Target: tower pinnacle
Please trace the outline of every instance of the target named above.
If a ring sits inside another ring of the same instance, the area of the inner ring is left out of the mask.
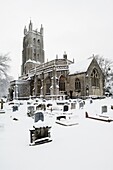
[[[29,31],[33,31],[32,30],[33,25],[30,19],[29,27]]]

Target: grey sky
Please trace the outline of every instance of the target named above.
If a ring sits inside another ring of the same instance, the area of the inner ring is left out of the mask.
[[[11,72],[13,76],[17,78],[18,73],[20,76],[20,70],[22,51],[23,32],[24,26],[28,27],[29,22],[31,17],[33,25],[33,29],[40,28],[40,25],[43,24],[44,30],[44,41],[45,57],[45,61],[54,59],[57,53],[60,59],[65,51],[67,52],[69,59],[73,60],[74,57],[75,62],[89,57],[93,54],[98,54],[107,58],[113,59],[113,0],[40,0],[5,0],[0,2],[0,20],[1,24],[0,31],[0,53],[5,54],[9,52],[12,60],[12,68]]]

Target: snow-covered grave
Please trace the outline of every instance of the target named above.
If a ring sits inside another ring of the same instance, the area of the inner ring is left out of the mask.
[[[90,99],[85,101],[85,104],[83,108],[76,107],[75,113],[79,115],[79,124],[72,126],[63,126],[52,122],[52,142],[48,143],[40,144],[42,145],[29,146],[30,136],[29,129],[32,128],[33,123],[33,119],[27,116],[26,102],[22,102],[17,111],[13,111],[11,107],[7,102],[4,107],[5,114],[0,114],[0,170],[38,170],[36,169],[44,170],[76,170],[74,169],[81,170],[113,170],[113,122],[107,123],[109,122],[98,121],[90,119],[85,119],[85,113],[86,111],[91,114],[101,113],[103,106],[107,105],[108,114],[113,117],[113,109],[110,108],[113,104],[113,99],[109,98],[103,99],[93,100],[93,102],[90,102]]]

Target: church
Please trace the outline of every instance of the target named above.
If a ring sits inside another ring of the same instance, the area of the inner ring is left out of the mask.
[[[94,95],[99,96],[103,96],[104,78],[102,71],[97,62],[94,56],[87,59],[87,60],[79,62],[80,63],[74,63],[74,59],[73,61],[69,60],[67,55],[65,51],[61,58],[60,59],[57,55],[55,59],[45,62],[45,56],[43,36],[44,36],[43,32],[44,32],[43,26],[40,27],[39,32],[37,29],[33,30],[33,25],[31,21],[30,22],[27,30],[26,25],[24,29],[23,46],[22,55],[21,76],[17,79],[19,80],[14,80],[10,82],[9,95],[9,100],[18,99],[26,99],[39,97],[46,98],[46,99],[53,98],[57,99],[61,97],[67,97],[72,98],[90,96]]]

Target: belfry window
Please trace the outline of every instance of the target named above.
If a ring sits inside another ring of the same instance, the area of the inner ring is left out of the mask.
[[[99,87],[99,75],[97,70],[95,69],[94,68],[91,74],[91,85],[97,87]]]
[[[81,84],[79,79],[77,77],[75,80],[75,91],[80,92],[81,90]]]
[[[38,38],[37,43],[40,44],[40,39],[39,40]]]

